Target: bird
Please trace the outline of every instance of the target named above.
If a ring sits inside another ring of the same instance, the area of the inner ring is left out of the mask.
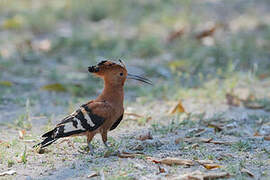
[[[104,85],[102,93],[98,95],[96,99],[88,101],[88,102],[82,105],[76,110],[72,113],[64,118],[51,130],[47,132],[42,135],[43,141],[33,146],[34,148],[38,147],[43,148],[50,145],[59,139],[67,137],[76,136],[87,136],[87,143],[90,153],[93,154],[94,150],[91,142],[93,138],[96,134],[101,134],[102,140],[106,148],[109,148],[107,141],[107,137],[108,131],[112,131],[119,125],[123,118],[124,112],[124,86],[127,79],[132,79],[140,81],[152,85],[152,81],[146,78],[141,76],[128,73],[125,65],[121,59],[118,64],[116,61],[110,60],[103,60],[96,65],[88,67],[88,71],[95,76],[99,78],[103,79]]]

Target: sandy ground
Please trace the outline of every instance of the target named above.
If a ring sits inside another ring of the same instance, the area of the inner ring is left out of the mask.
[[[15,170],[16,174],[12,176],[5,176],[0,178],[31,179],[71,179],[75,178],[86,179],[92,174],[98,174],[93,179],[134,179],[181,179],[188,173],[210,173],[226,172],[230,175],[226,176],[230,179],[242,178],[247,179],[268,179],[270,172],[269,156],[270,150],[270,141],[264,140],[264,136],[269,135],[270,128],[269,124],[270,120],[270,113],[262,109],[256,110],[250,110],[243,107],[230,107],[226,103],[212,104],[197,103],[192,100],[182,100],[187,112],[188,111],[196,112],[189,115],[168,115],[171,104],[165,101],[151,102],[142,107],[139,103],[130,103],[126,109],[131,112],[147,117],[151,117],[151,119],[141,123],[143,121],[126,114],[123,122],[115,131],[111,132],[109,141],[111,147],[110,151],[106,150],[102,144],[99,136],[94,140],[95,152],[94,156],[81,149],[85,144],[85,137],[73,138],[61,142],[61,140],[46,149],[44,154],[39,154],[31,148],[38,140],[37,135],[44,131],[44,127],[49,118],[43,117],[32,117],[33,129],[26,131],[25,139],[19,139],[18,128],[10,126],[1,126],[1,131],[0,140],[10,143],[7,146],[2,144],[2,157],[5,157],[0,167],[1,172],[9,170]],[[157,160],[167,157],[192,160],[195,165],[174,165],[170,166],[153,162],[153,158]],[[217,164],[218,168],[210,169],[206,168],[195,160],[207,160],[213,164]],[[26,147],[26,163],[20,162],[21,156]],[[53,108],[56,115],[64,113],[61,108]],[[7,158],[11,159],[15,162],[11,167],[7,167]],[[132,153],[132,157],[124,158],[120,155],[124,153]],[[142,140],[138,137],[146,135],[146,140]],[[56,123],[58,117],[52,120],[52,124]],[[147,133],[150,133],[152,138],[148,139]],[[1,117],[1,123],[6,121]]]

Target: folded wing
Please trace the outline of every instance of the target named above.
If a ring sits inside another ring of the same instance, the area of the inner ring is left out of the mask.
[[[45,147],[51,144],[57,140],[57,139],[70,136],[74,136],[78,135],[87,131],[93,131],[100,127],[109,117],[113,110],[112,109],[110,105],[104,102],[91,102],[81,106],[80,109],[77,110],[65,118],[52,130],[42,135],[43,138],[45,138],[42,142],[34,146],[38,146],[41,145],[41,147]]]

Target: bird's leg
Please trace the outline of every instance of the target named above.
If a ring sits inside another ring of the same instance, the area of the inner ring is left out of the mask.
[[[104,142],[104,146],[108,149],[109,149],[109,147],[107,143],[108,142]]]
[[[87,142],[89,150],[89,153],[93,155],[94,153],[94,149],[92,144],[91,143],[92,140],[94,136],[94,134],[89,132],[88,134],[87,132]]]
[[[107,141],[107,131],[103,131],[101,134],[103,143],[104,143],[104,146],[109,150],[110,147],[108,146]]]
[[[103,143],[104,143],[105,148],[106,146],[107,152],[109,152],[110,155],[115,155],[119,154],[119,153],[118,149],[116,152],[115,149],[110,147],[107,143],[107,131],[104,132],[104,130],[101,134]]]
[[[92,144],[91,143],[90,141],[88,144],[89,152],[92,156],[94,153],[94,149]]]

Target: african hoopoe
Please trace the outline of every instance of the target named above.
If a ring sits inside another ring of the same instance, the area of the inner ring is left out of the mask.
[[[51,144],[60,138],[72,136],[85,135],[87,136],[87,141],[90,152],[92,153],[93,149],[91,143],[92,138],[98,133],[101,134],[104,145],[108,148],[107,141],[107,135],[108,131],[116,128],[122,120],[124,112],[123,102],[124,100],[124,85],[127,78],[141,81],[145,83],[151,84],[151,81],[143,77],[127,73],[125,65],[119,60],[121,64],[118,64],[111,61],[103,61],[99,63],[95,66],[88,67],[88,71],[101,78],[104,80],[104,88],[102,93],[94,100],[92,100],[87,103],[83,105],[77,110],[63,119],[54,129],[42,135],[43,138],[46,138],[41,142],[33,147],[41,146],[41,148],[45,147]]]

